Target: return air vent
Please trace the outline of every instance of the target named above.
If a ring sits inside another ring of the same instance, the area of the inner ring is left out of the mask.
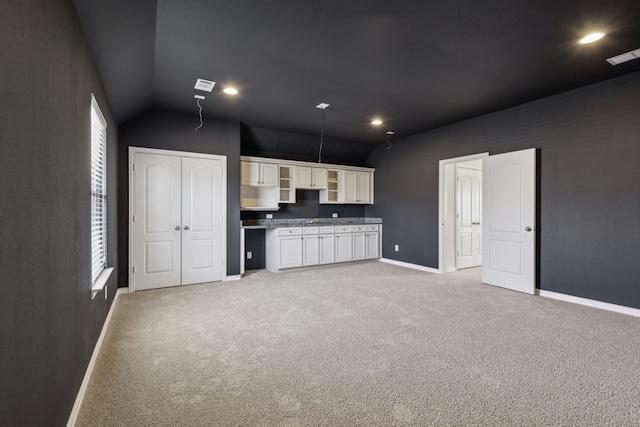
[[[194,89],[200,90],[202,91],[211,92],[214,87],[216,83],[215,82],[202,79],[197,79]]]
[[[637,49],[632,51],[621,54],[607,59],[606,61],[615,66],[616,65],[636,59],[640,58],[640,49]]]

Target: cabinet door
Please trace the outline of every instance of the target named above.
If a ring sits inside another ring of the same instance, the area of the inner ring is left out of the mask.
[[[303,241],[301,236],[290,236],[278,237],[279,263],[279,269],[298,267],[302,266]]]
[[[328,235],[319,235],[319,263],[324,264],[335,263],[335,236],[332,234]]]
[[[257,186],[260,185],[260,164],[255,162],[241,161],[241,185]]]
[[[312,187],[312,176],[311,167],[296,166],[296,188],[311,189]]]
[[[303,266],[316,265],[319,263],[319,235],[305,235],[303,238]]]
[[[261,163],[260,166],[260,185],[265,186],[278,186],[278,165],[273,164]]]
[[[352,237],[351,233],[344,233],[340,234],[335,234],[335,262],[342,262],[351,261],[353,256],[352,253]]]
[[[374,259],[379,258],[379,232],[367,232],[365,235],[365,254],[367,259]]]
[[[357,172],[353,171],[344,171],[344,203],[356,203],[358,198],[358,194],[357,187],[358,181]]]
[[[353,234],[353,260],[362,260],[366,258],[365,239],[365,232],[357,232]]]
[[[323,168],[312,168],[312,189],[327,189],[327,169]]]
[[[357,203],[362,203],[366,204],[370,203],[371,199],[370,192],[371,194],[371,174],[368,172],[357,172]]]

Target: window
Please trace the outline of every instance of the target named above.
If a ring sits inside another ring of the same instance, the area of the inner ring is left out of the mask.
[[[107,202],[106,181],[106,122],[95,99],[92,94],[91,99],[91,236],[92,290],[100,291],[106,282],[106,278],[98,281],[101,275],[106,268],[106,243],[107,237],[106,206]]]

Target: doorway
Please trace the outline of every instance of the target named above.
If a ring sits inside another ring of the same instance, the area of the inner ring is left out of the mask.
[[[481,185],[482,159],[488,157],[488,152],[472,155],[449,159],[440,161],[439,234],[439,272],[442,274],[455,271],[460,268],[467,268],[481,265],[482,230],[481,211]]]
[[[535,294],[536,265],[536,149],[532,148],[489,156],[485,153],[440,161],[439,223],[439,272],[443,274],[460,268],[459,259],[454,256],[459,249],[461,243],[455,241],[456,235],[460,238],[465,230],[457,219],[460,213],[452,214],[455,209],[455,195],[451,182],[457,182],[461,175],[456,173],[456,166],[466,166],[464,162],[482,159],[481,183],[483,204],[479,215],[481,226],[481,255],[484,259],[482,270],[482,282],[488,284],[531,294]],[[469,213],[467,222],[476,226],[473,222],[473,215]],[[458,201],[465,193],[459,192]],[[469,188],[474,188],[470,180]]]
[[[130,248],[130,290],[134,291],[223,280],[226,270],[226,156],[220,156],[131,147],[129,152],[130,172],[130,230],[129,234]]]

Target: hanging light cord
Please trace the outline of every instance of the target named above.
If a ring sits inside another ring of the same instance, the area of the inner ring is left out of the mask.
[[[202,111],[202,107],[200,103],[200,99],[197,99],[197,104],[199,108],[199,113],[200,123],[198,127],[196,128],[195,129],[196,133],[203,125],[203,120]]]
[[[390,138],[390,135],[387,135],[387,143],[390,145],[385,149],[390,150],[392,148],[392,144],[389,138]]]
[[[321,135],[319,151],[319,158],[318,162],[321,163],[321,157],[323,145],[323,141],[324,125],[324,121],[325,117],[324,108],[321,109],[322,114],[322,118]]]

